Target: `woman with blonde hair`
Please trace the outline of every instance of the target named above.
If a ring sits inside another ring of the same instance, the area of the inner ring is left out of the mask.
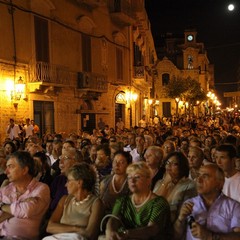
[[[127,169],[128,183],[129,188],[132,194],[119,198],[116,202],[106,228],[106,238],[110,240],[121,239],[145,239],[143,240],[152,239],[169,239],[169,227],[170,211],[168,203],[165,199],[154,194],[151,190],[151,171],[144,161],[140,161],[129,165]]]

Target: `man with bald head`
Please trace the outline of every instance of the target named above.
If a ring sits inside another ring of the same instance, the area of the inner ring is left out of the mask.
[[[222,192],[224,181],[224,171],[215,164],[208,164],[201,167],[199,171],[199,175],[197,179],[197,190],[199,195],[186,201],[182,206],[177,220],[174,225],[175,235],[175,239],[182,239],[185,233],[186,237],[183,239],[190,240],[198,239],[215,240],[240,240],[240,204],[236,201],[226,196]]]

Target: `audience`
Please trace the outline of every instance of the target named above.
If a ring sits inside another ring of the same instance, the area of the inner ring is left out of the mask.
[[[52,198],[46,217],[44,208],[41,214],[37,211],[37,220],[34,229],[40,224],[39,213],[46,224],[54,209],[59,205],[69,213],[70,203],[74,197],[78,200],[80,188],[84,198],[84,190],[77,184],[80,180],[69,174],[69,169],[83,161],[91,165],[91,169],[95,171],[96,178],[94,186],[94,195],[98,196],[103,200],[101,211],[114,214],[107,225],[107,239],[174,239],[169,234],[169,229],[163,230],[163,226],[171,227],[173,222],[178,239],[187,233],[187,239],[202,238],[205,231],[207,239],[239,239],[239,235],[226,230],[226,238],[222,233],[220,227],[213,227],[209,224],[202,224],[204,216],[199,217],[194,211],[195,207],[187,203],[188,208],[181,208],[182,203],[189,200],[197,194],[195,185],[198,184],[198,192],[207,206],[208,193],[201,193],[200,186],[205,185],[206,179],[202,180],[206,176],[201,171],[210,164],[223,170],[225,177],[222,194],[218,195],[219,200],[223,194],[236,201],[240,202],[239,155],[239,136],[240,130],[238,116],[233,116],[229,114],[224,117],[223,125],[219,126],[219,119],[211,117],[188,117],[182,116],[165,119],[160,118],[158,123],[154,125],[147,125],[143,128],[137,126],[116,132],[107,125],[102,131],[95,129],[93,134],[79,129],[78,133],[57,133],[44,135],[42,139],[37,135],[31,136],[27,139],[21,139],[21,135],[15,136],[8,133],[8,137],[0,147],[0,176],[1,190],[15,186],[10,173],[12,164],[9,165],[7,159],[21,149],[29,153],[34,159],[34,165],[25,181],[32,179],[32,181],[46,183],[51,186],[51,194]],[[19,233],[23,225],[13,224],[12,220],[19,217],[22,222],[22,212],[28,215],[28,209],[21,210],[21,215],[17,210],[13,213],[12,201],[20,201],[10,197],[14,193],[10,193],[6,198],[11,200],[11,209],[4,203],[1,211],[0,236],[10,239],[17,237],[19,239],[36,239],[39,231],[34,234],[29,228],[26,233]],[[69,231],[63,227],[73,222],[61,222],[61,217],[58,216],[57,221],[50,221],[48,231],[53,234],[52,238],[67,238],[72,240],[81,238],[97,239],[100,217],[93,228],[85,225],[86,229],[93,229],[96,233],[88,235],[93,230],[87,230],[86,234],[82,232],[78,237],[77,229]],[[168,200],[167,208],[165,202],[161,200],[164,204],[158,207],[165,210],[165,219],[159,210],[157,217],[149,211],[151,205],[155,210],[154,200],[159,198],[150,191],[152,190]],[[135,164],[144,164],[148,170],[142,172],[138,169],[126,173],[126,169],[131,161],[131,155]],[[185,223],[186,219],[191,222],[193,214],[188,212],[192,208],[196,218],[191,231]],[[117,228],[120,223],[115,219],[120,217],[124,227]],[[24,181],[20,181],[16,186],[21,189]],[[13,238],[12,233],[16,228],[18,233]],[[228,213],[225,208],[223,216],[228,218]],[[207,213],[211,218],[212,210],[207,209]],[[14,173],[15,178],[24,175],[22,171],[19,176]],[[236,233],[238,225],[232,227]],[[25,167],[21,163],[18,170]],[[32,220],[31,214],[25,218]],[[89,216],[83,219],[91,219],[91,212]],[[27,190],[25,194],[34,194]],[[5,192],[0,197],[5,199]],[[198,224],[205,225],[202,229]],[[187,216],[181,211],[187,211]],[[171,216],[171,221],[165,223]],[[26,201],[22,196],[21,202]],[[73,190],[68,187],[75,186]],[[151,237],[155,232],[157,236]],[[70,176],[70,182],[66,182]],[[42,199],[42,193],[38,199]],[[129,178],[127,185],[127,174]],[[208,234],[209,229],[212,233]],[[69,229],[73,229],[72,225]]]

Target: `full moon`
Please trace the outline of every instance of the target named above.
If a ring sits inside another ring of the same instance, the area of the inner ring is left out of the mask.
[[[231,11],[233,11],[235,7],[234,6],[233,4],[229,4],[228,6],[228,10]]]

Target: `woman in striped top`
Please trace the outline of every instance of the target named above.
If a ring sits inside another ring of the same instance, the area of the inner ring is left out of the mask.
[[[141,162],[136,162],[128,166],[127,171],[129,188],[132,194],[127,196],[122,197],[117,200],[114,206],[112,214],[107,224],[106,237],[109,240],[122,239],[145,239],[143,240],[162,239],[166,240],[170,238],[169,234],[170,210],[168,202],[162,197],[155,195],[151,190],[151,171],[145,162],[139,161]]]

